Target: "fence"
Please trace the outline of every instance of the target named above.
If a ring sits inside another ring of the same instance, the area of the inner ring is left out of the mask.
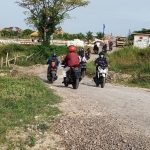
[[[15,57],[14,55],[14,58],[9,59],[8,55],[9,57],[9,53],[7,53],[6,56],[5,62],[4,59],[5,58],[1,57],[1,67],[2,69],[4,65],[4,63],[6,67],[10,67],[10,61],[14,60],[14,64],[15,64],[18,58],[21,57],[26,57],[26,62],[27,60],[27,59],[34,55],[34,53],[28,56],[23,55],[19,56],[18,57],[18,53]]]

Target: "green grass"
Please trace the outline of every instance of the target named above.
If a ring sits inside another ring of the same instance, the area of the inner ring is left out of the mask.
[[[19,77],[14,77],[14,78],[6,76],[4,77],[0,77],[0,88],[1,86],[0,95],[0,144],[4,142],[5,142],[5,137],[6,133],[10,130],[12,130],[16,127],[24,127],[29,124],[36,124],[36,121],[35,116],[40,116],[42,120],[44,120],[50,122],[54,120],[55,116],[59,114],[60,110],[56,107],[52,106],[55,104],[61,102],[61,98],[59,96],[55,95],[53,90],[48,88],[42,81],[36,77],[24,75]],[[46,125],[48,124],[40,123],[38,121],[38,129],[43,131],[48,129],[50,128]],[[34,138],[29,138],[31,142],[32,141],[31,145],[34,144]]]
[[[139,87],[150,88],[150,47],[149,47],[145,49],[141,49],[130,46],[131,47],[127,46],[118,51],[113,52],[115,53],[107,54],[106,57],[109,63],[109,71],[119,72],[120,73],[124,74],[128,74],[132,75],[132,79],[127,82],[122,81],[118,80],[118,83],[125,84],[131,86],[135,86]],[[87,66],[87,74],[90,75],[94,73],[95,68],[93,60],[92,62],[89,62]]]

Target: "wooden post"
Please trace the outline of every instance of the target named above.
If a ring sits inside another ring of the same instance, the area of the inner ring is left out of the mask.
[[[7,68],[8,60],[8,54],[7,52],[6,59],[6,66]]]
[[[8,60],[8,67],[10,67],[10,64]]]
[[[14,66],[16,62],[16,56],[14,56]]]
[[[3,57],[1,57],[1,69],[3,66]]]

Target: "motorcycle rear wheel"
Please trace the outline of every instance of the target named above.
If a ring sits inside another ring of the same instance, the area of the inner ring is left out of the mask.
[[[73,89],[77,89],[79,86],[79,78],[78,80],[77,77],[72,85]]]

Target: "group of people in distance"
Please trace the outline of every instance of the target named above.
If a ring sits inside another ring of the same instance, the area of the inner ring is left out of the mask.
[[[74,45],[70,45],[68,48],[69,53],[67,54],[61,64],[64,65],[65,65],[65,67],[63,71],[63,81],[62,83],[66,82],[66,72],[69,71],[70,67],[78,67],[79,65],[82,61],[87,62],[86,53],[87,53],[90,59],[91,51],[89,46],[85,52],[83,48],[80,48],[78,52],[76,52],[76,47]],[[95,60],[94,64],[96,67],[97,70],[97,66],[101,63],[105,63],[107,67],[108,65],[108,63],[105,57],[104,56],[105,54],[102,50],[99,54],[99,57]],[[54,54],[53,52],[52,57],[49,58],[47,62],[48,66],[47,73],[47,75],[50,70],[52,66],[51,63],[51,62],[55,60],[56,62],[56,69],[58,69],[59,63],[60,63],[55,53]]]
[[[98,48],[96,41],[94,44],[93,50],[95,54],[98,54],[99,52],[99,46]],[[104,42],[102,48],[102,52],[103,50],[106,54],[107,50],[107,44]],[[108,44],[109,46],[109,50],[112,50],[113,42],[111,41],[110,40]]]

